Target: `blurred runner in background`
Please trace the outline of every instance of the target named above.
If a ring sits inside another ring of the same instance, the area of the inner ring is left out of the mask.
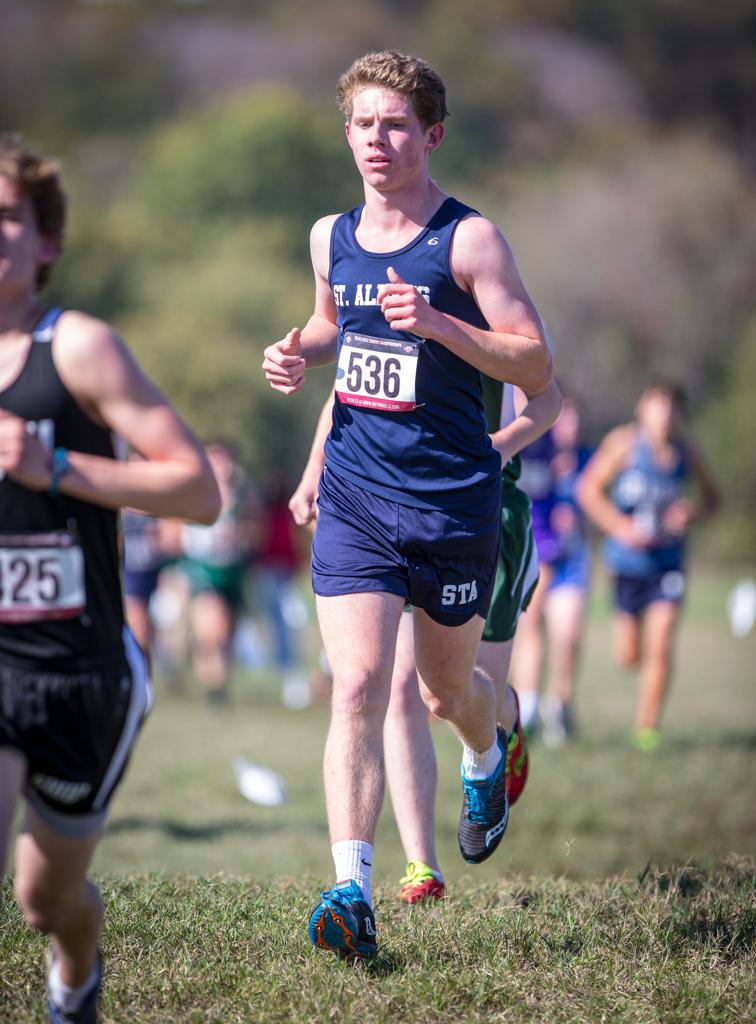
[[[539,695],[545,660],[545,640],[543,626],[546,595],[553,576],[553,564],[558,555],[559,541],[552,523],[552,514],[555,502],[555,483],[553,467],[555,448],[552,432],[548,431],[521,451],[520,456],[522,470],[518,486],[531,498],[532,523],[540,569],[538,582],[527,609],[520,618],[512,658],[512,681],[519,698],[522,727],[527,735],[538,729]]]
[[[693,523],[711,514],[718,505],[718,491],[700,453],[681,429],[685,398],[677,385],[661,380],[646,385],[637,402],[635,422],[615,428],[605,438],[583,473],[576,492],[583,510],[606,536],[603,548],[604,561],[613,578],[615,613],[614,652],[619,665],[639,668],[639,686],[634,737],[637,748],[650,751],[660,743],[659,721],[672,670],[674,643],[680,608],[686,588],[686,538]],[[698,497],[690,496],[691,485]]]
[[[244,590],[245,573],[260,541],[262,529],[262,510],[260,500],[250,481],[237,462],[229,445],[219,441],[207,444],[206,452],[220,490],[222,503],[220,516],[212,526],[185,524],[181,531],[183,555],[177,566],[188,580],[190,591],[190,645],[194,675],[212,702],[226,700],[232,659],[234,631],[245,601]]]
[[[299,646],[299,635],[307,622],[307,611],[297,585],[297,575],[302,563],[302,556],[288,504],[286,483],[280,474],[275,474],[268,481],[264,491],[264,510],[261,542],[256,561],[256,573],[269,626],[272,659],[281,677],[283,704],[293,710],[298,710],[310,705],[310,693],[307,675],[302,664]]]
[[[557,554],[551,565],[551,575],[544,601],[544,621],[548,650],[548,680],[545,693],[540,703],[540,734],[547,745],[558,746],[570,738],[574,731],[573,697],[591,573],[591,551],[586,520],[583,511],[577,503],[575,492],[577,481],[591,455],[591,449],[580,442],[580,415],[575,401],[566,397],[562,411],[551,431],[555,452],[552,462],[553,500],[550,523],[557,540]]]
[[[122,576],[128,623],[138,643],[149,659],[154,632],[150,611],[150,601],[157,588],[160,571],[165,563],[165,552],[161,534],[161,521],[155,517],[142,514],[132,509],[126,509],[122,514],[121,526],[122,530],[123,564]]]

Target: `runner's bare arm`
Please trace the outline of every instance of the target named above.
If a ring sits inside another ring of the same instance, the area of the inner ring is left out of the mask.
[[[308,460],[299,483],[289,502],[289,508],[297,525],[303,526],[313,521],[317,515],[316,501],[319,482],[325,460],[324,446],[331,427],[334,398],[334,391],[332,390],[321,411],[316,428]]]
[[[691,442],[686,442],[692,480],[696,490],[696,495],[682,497],[671,503],[664,512],[663,521],[665,529],[673,535],[684,536],[695,522],[705,519],[716,511],[720,503],[719,491],[712,475],[700,451]]]
[[[262,367],[272,388],[288,395],[297,392],[305,383],[305,370],[307,366],[319,366],[334,361],[336,355],[338,335],[336,307],[328,280],[331,233],[336,214],[319,219],[312,229],[310,239],[311,256],[315,280],[315,304],[313,313],[303,329],[293,328],[284,338],[265,349]]]
[[[143,460],[123,462],[79,452],[68,452],[69,470],[60,481],[59,492],[110,508],[129,506],[151,514],[174,516],[208,523],[214,521],[221,508],[217,485],[200,444],[157,387],[144,375],[122,341],[107,324],[75,311],[63,313],[54,342],[53,359],[63,384],[91,418],[125,440],[143,456]],[[33,490],[48,490],[51,480],[50,455],[17,417],[2,413],[0,427],[0,449],[14,435],[14,456],[2,466],[9,475]]]
[[[553,377],[553,361],[542,323],[521,279],[510,247],[495,225],[482,217],[467,217],[458,226],[453,239],[450,256],[451,269],[457,283],[472,296],[490,326],[489,330],[480,329],[432,308],[416,291],[413,285],[403,281],[393,271],[389,271],[390,283],[380,289],[378,297],[387,320],[394,329],[407,331],[438,341],[457,355],[494,379],[510,382],[533,394],[544,389]]]
[[[627,463],[636,433],[634,425],[626,425],[615,428],[605,437],[579,477],[576,486],[576,497],[579,504],[591,521],[604,533],[631,547],[642,548],[647,547],[647,541],[631,517],[623,513],[612,503],[606,492],[616,477]]]
[[[699,491],[699,501],[695,509],[695,519],[702,519],[714,514],[718,509],[721,503],[720,492],[708,465],[701,452],[697,447],[690,446],[691,469],[692,474]]]
[[[556,420],[562,408],[562,394],[553,379],[544,390],[530,396],[524,393],[524,404],[513,421],[490,435],[494,447],[501,455],[503,465],[524,448],[543,435]]]

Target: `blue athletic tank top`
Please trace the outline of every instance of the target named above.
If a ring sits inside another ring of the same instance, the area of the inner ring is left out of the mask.
[[[556,451],[551,431],[547,431],[520,452],[521,464],[521,475],[519,485],[531,498],[533,528],[536,534],[547,534],[551,529],[550,520],[555,501],[555,479],[552,464]]]
[[[611,499],[619,510],[633,517],[644,532],[652,538],[652,547],[640,550],[628,547],[608,536],[603,543],[603,554],[607,565],[613,573],[639,578],[649,577],[682,568],[685,550],[684,539],[666,534],[663,524],[663,513],[671,503],[683,496],[689,475],[689,460],[684,446],[678,443],[676,447],[676,457],[669,468],[656,464],[650,444],[639,434],[633,445],[629,463],[616,477],[611,492]]]
[[[572,528],[566,531],[559,525],[555,526],[559,541],[559,558],[574,558],[579,556],[588,545],[588,533],[586,517],[576,499],[576,487],[578,479],[592,455],[592,451],[587,445],[577,444],[574,449],[558,451],[553,461],[553,498],[552,523],[559,519],[559,513],[564,509],[569,510],[569,520],[572,524]]]
[[[491,498],[500,486],[501,463],[488,438],[479,371],[435,341],[390,329],[376,300],[379,287],[388,282],[387,269],[391,265],[404,280],[412,283],[434,308],[485,330],[488,325],[473,299],[455,283],[448,260],[451,240],[459,219],[476,211],[452,198],[447,198],[419,234],[401,250],[379,254],[363,249],[354,235],[364,206],[341,214],[332,230],[329,280],[337,307],[339,332],[333,424],[325,449],[328,467],[361,487],[402,504],[432,509],[467,509]]]

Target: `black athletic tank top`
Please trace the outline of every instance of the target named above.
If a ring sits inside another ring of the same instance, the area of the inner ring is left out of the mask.
[[[24,487],[6,476],[0,480],[0,661],[66,671],[82,670],[116,660],[123,655],[122,631],[124,623],[118,551],[118,512],[65,495],[50,496]],[[34,329],[28,357],[18,377],[0,395],[0,407],[26,420],[28,429],[51,451],[56,447],[112,458],[116,457],[111,432],[92,421],[65,388],[54,365],[52,351],[55,328],[62,309],[48,309]]]

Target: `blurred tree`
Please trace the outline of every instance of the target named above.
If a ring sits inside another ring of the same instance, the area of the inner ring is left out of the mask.
[[[715,5],[707,0],[636,0],[632,4],[620,0],[573,0],[565,6],[564,18],[572,30],[607,44],[639,80],[654,112],[666,122],[703,122],[715,130],[724,129],[731,144],[756,159],[756,7],[748,0],[720,0]]]
[[[142,132],[176,105],[176,93],[169,68],[142,45],[146,29],[144,13],[134,4],[110,6],[107,11],[68,3],[32,3],[0,5],[0,124],[22,130],[44,147],[60,153],[70,152],[79,139]]]
[[[717,549],[742,564],[748,565],[756,556],[756,461],[754,457],[753,440],[756,436],[756,405],[753,394],[753,387],[756,380],[756,315],[749,322],[732,354],[724,381],[700,418],[698,427],[724,498],[723,516],[716,528]]]
[[[143,168],[135,184],[134,200],[143,206],[155,229],[182,248],[188,234],[209,223],[228,225],[242,218],[275,221],[287,225],[280,242],[292,256],[307,254],[308,229],[317,217],[359,202],[361,194],[339,115],[308,102],[294,91],[263,89],[247,92],[183,118],[155,136],[146,150]]]
[[[722,375],[729,354],[751,309],[756,222],[748,181],[736,162],[711,145],[683,137],[663,140],[630,138],[609,157],[563,169],[561,174],[519,188],[515,199],[500,207],[499,223],[515,246],[525,278],[549,324],[556,348],[558,369],[591,399],[585,417],[597,434],[630,413],[637,394],[649,374],[663,373],[676,378],[688,390],[695,408],[701,407]]]

